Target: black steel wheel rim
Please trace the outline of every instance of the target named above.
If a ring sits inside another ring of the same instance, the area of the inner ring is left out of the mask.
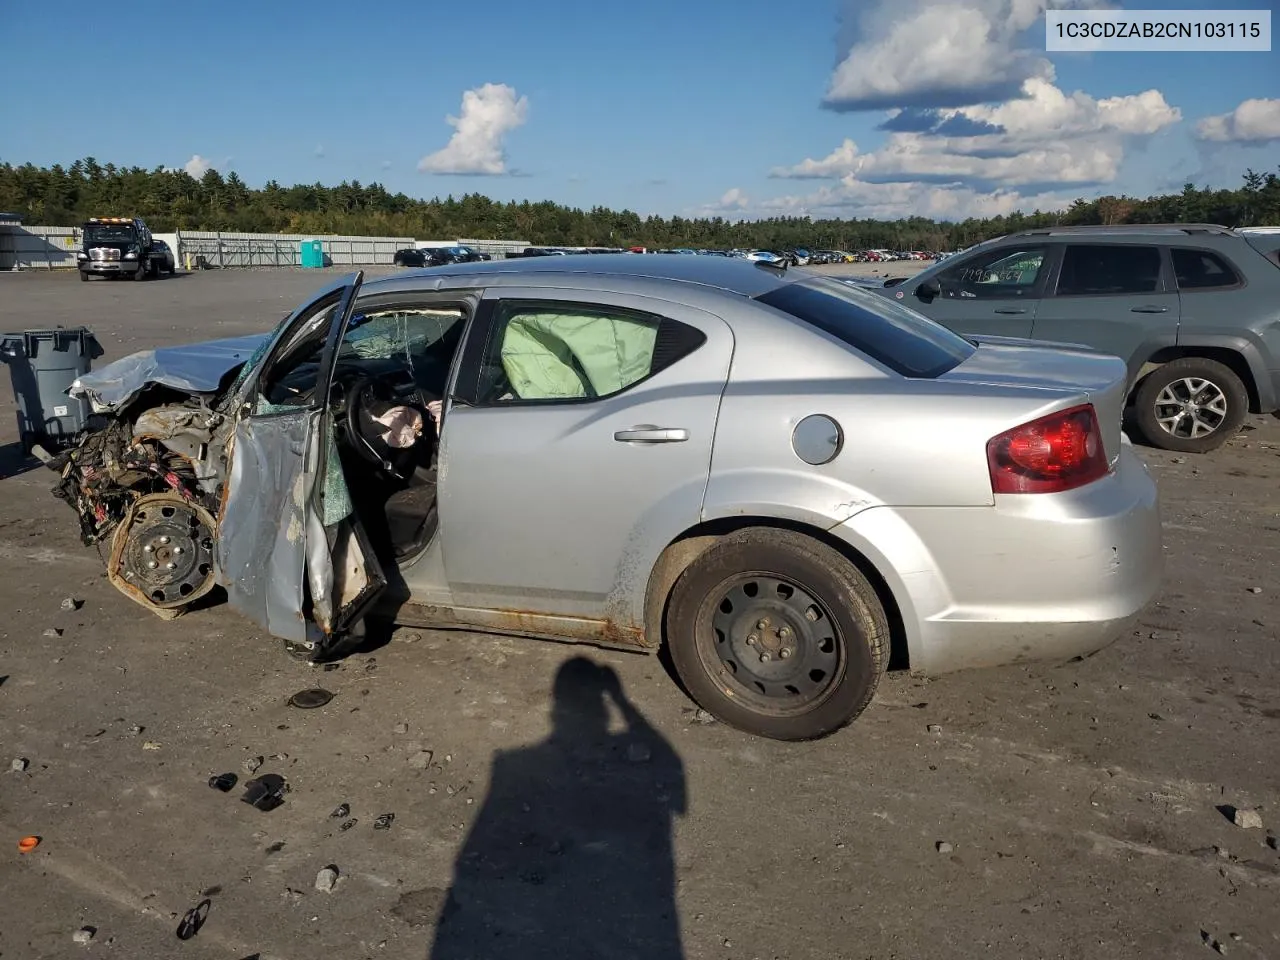
[[[815,591],[791,579],[767,572],[751,572],[730,577],[708,593],[698,627],[699,652],[703,662],[729,694],[759,712],[780,716],[807,712],[825,700],[835,688],[847,668],[843,632]]]

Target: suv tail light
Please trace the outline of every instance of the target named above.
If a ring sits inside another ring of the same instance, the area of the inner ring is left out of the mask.
[[[1109,470],[1096,413],[1091,404],[1085,404],[1035,420],[998,435],[987,443],[987,454],[993,493],[1004,494],[1063,492],[1091,483],[1107,475]]]

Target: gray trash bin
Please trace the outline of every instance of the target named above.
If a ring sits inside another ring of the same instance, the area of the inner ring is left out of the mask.
[[[27,331],[0,335],[0,359],[9,367],[13,390],[18,409],[18,429],[24,452],[29,453],[35,444],[54,447],[67,446],[87,425],[92,412],[87,400],[69,398],[66,391],[79,376],[90,371],[92,360],[102,356],[104,351],[92,332],[85,327]]]

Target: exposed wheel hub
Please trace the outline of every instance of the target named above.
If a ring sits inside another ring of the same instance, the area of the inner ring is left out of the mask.
[[[839,656],[836,627],[820,601],[797,584],[774,577],[747,574],[728,581],[720,588],[721,600],[714,610],[711,626],[715,637],[715,652],[733,683],[752,696],[787,701],[787,707],[820,698],[836,679]]]
[[[156,494],[136,500],[115,534],[109,576],[119,589],[148,607],[169,610],[189,604],[209,590],[213,583],[214,557],[213,520],[204,509],[173,494]]]
[[[1154,403],[1156,421],[1165,432],[1182,439],[1198,439],[1216,431],[1227,420],[1228,402],[1222,389],[1212,381],[1201,377],[1185,377],[1168,383],[1158,394]]]

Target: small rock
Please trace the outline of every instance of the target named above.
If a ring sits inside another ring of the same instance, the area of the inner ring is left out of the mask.
[[[342,803],[331,812],[330,818],[339,819],[343,819],[348,817],[350,813],[350,808],[349,803]]]
[[[954,849],[951,843],[944,841],[939,841],[935,843],[936,851],[940,854],[946,854],[951,853]]]
[[[694,721],[700,724],[713,724],[717,722],[716,718],[708,711],[699,707],[695,712],[693,716]]]
[[[1256,809],[1245,809],[1235,808],[1233,815],[1233,823],[1237,826],[1246,829],[1261,829],[1263,824],[1260,812]]]
[[[74,933],[72,938],[75,943],[82,944],[87,944],[92,941],[96,933],[94,928],[85,926],[78,930]]]
[[[1172,457],[1171,462],[1175,464],[1183,464],[1187,462],[1187,459],[1184,457]]]
[[[628,760],[635,763],[640,763],[649,761],[652,755],[650,747],[644,743],[634,742],[628,746],[627,755]]]
[[[1233,932],[1228,935],[1232,940],[1238,942],[1242,940],[1242,937],[1239,933]]]
[[[408,727],[407,723],[402,722],[396,724],[392,731],[396,734],[406,734],[408,731]]]
[[[376,818],[373,825],[373,830],[388,830],[395,818],[395,813],[385,813]]]
[[[61,610],[70,612],[79,609],[82,602],[74,597],[66,597],[61,602]]]
[[[408,763],[411,768],[420,770],[427,769],[432,763],[434,756],[433,751],[424,749],[412,755],[408,759]]]
[[[153,751],[161,750],[162,744],[158,741],[150,741],[145,741],[142,745],[142,750]]]
[[[272,755],[272,759],[281,762],[289,760],[289,754],[283,752]]]
[[[728,948],[732,947],[732,943],[730,939],[724,938],[722,942],[724,947]]]
[[[64,630],[55,627],[44,630],[42,635],[46,638],[57,638],[62,636]]]
[[[24,757],[13,758],[11,765],[11,771],[16,772],[24,772],[29,766],[29,760]]]
[[[358,819],[354,818],[347,820],[340,825],[339,829],[344,832],[349,830],[355,826],[358,823]]]
[[[333,890],[337,883],[339,874],[337,867],[332,864],[321,869],[318,873],[315,880],[315,889],[322,892],[329,893]]]
[[[284,899],[296,902],[301,900],[304,894],[300,891],[289,887],[286,887],[282,895]]]
[[[128,735],[133,736],[138,736],[146,729],[142,725],[134,724],[128,730]]]
[[[1274,850],[1280,850],[1280,839],[1274,836],[1268,836],[1265,841],[1269,847]]]
[[[1260,594],[1263,592],[1263,588],[1258,586],[1248,587],[1248,591],[1252,594]]]
[[[927,732],[934,735],[941,735],[943,731],[941,725],[937,724],[927,724]]]
[[[243,767],[246,772],[253,774],[264,764],[265,760],[264,756],[257,756],[246,759],[243,763]]]

